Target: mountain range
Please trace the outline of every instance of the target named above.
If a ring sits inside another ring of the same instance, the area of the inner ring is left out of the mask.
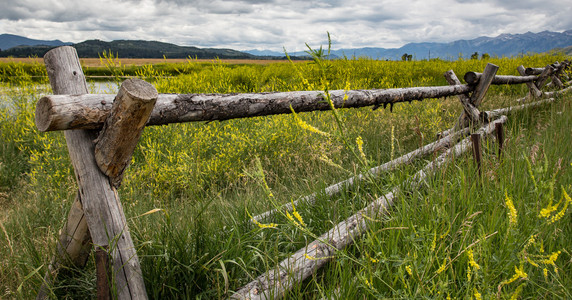
[[[545,31],[537,33],[528,32],[523,34],[502,34],[496,37],[481,37],[469,40],[459,40],[447,43],[424,42],[420,43],[410,43],[398,48],[378,48],[372,47],[332,50],[330,58],[349,57],[366,57],[378,59],[400,60],[405,53],[418,60],[435,58],[448,59],[467,58],[476,52],[479,56],[485,53],[491,56],[514,56],[522,54],[547,52],[556,48],[569,49],[572,44],[572,29],[562,32],[555,32]],[[49,49],[63,45],[71,45],[76,48],[80,57],[97,57],[104,51],[110,51],[117,54],[122,58],[184,58],[191,57],[212,59],[217,57],[223,59],[277,59],[284,58],[284,53],[267,50],[258,50],[238,51],[230,49],[210,48],[202,48],[187,46],[182,46],[154,41],[128,40],[119,40],[108,42],[97,40],[89,40],[75,44],[54,40],[49,41],[29,39],[21,36],[6,34],[0,34],[0,56],[26,57],[31,56],[42,57]],[[309,56],[305,51],[289,53],[292,57],[302,57]]]
[[[502,34],[496,37],[480,37],[469,40],[459,40],[447,43],[436,43],[432,42],[414,43],[410,43],[398,48],[379,48],[369,47],[361,48],[332,50],[330,55],[333,57],[367,57],[375,59],[379,59],[400,60],[403,54],[408,54],[419,60],[424,59],[438,58],[445,59],[457,59],[458,57],[469,58],[472,54],[476,52],[481,55],[485,53],[489,54],[490,56],[507,57],[530,53],[543,53],[558,48],[565,48],[572,45],[572,30],[568,30],[561,33],[557,32],[544,31],[537,33],[528,32],[523,34]],[[250,50],[245,52],[256,55],[281,55],[281,53],[264,50]],[[305,51],[289,53],[292,55],[297,56],[308,55]]]

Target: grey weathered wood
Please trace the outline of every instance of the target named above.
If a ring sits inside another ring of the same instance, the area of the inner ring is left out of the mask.
[[[36,299],[46,299],[49,297],[48,292],[49,286],[57,275],[61,266],[69,266],[84,267],[91,251],[91,238],[88,229],[86,220],[84,217],[83,210],[78,193],[71,207],[66,221],[63,228],[59,231],[59,238],[56,247],[56,254],[52,257],[44,278],[43,283],[39,291]]]
[[[475,90],[471,96],[471,102],[474,106],[478,108],[485,96],[487,91],[493,80],[499,67],[493,64],[489,63],[486,66],[476,87]]]
[[[95,147],[95,159],[101,171],[109,177],[115,187],[119,186],[125,169],[131,161],[132,155],[150,115],[158,96],[157,90],[151,84],[139,79],[129,79],[123,82],[115,99],[111,113],[108,116],[103,128],[100,132]]]
[[[462,94],[457,96],[458,97],[464,109],[459,118],[455,126],[454,127],[455,129],[467,127],[471,122],[478,122],[480,113],[478,109],[471,103],[470,97],[466,94]],[[453,70],[448,70],[450,71],[445,72],[444,76],[450,85],[454,85],[461,84],[460,81],[456,75]]]
[[[330,110],[330,105],[324,101],[323,91],[299,91],[297,92],[287,92],[248,94],[160,94],[158,98],[147,125],[159,125],[184,122],[222,120],[278,114],[286,114],[291,113],[291,108],[298,112],[321,110]],[[45,131],[75,129],[94,129],[101,128],[111,108],[115,96],[102,94],[98,95],[91,94],[75,96],[46,96],[39,100],[36,109],[36,125],[40,131]],[[468,85],[407,88],[380,90],[338,90],[330,91],[331,98],[336,108],[376,106],[428,98],[438,98],[466,93],[474,89]]]
[[[551,65],[547,65],[544,69],[542,73],[538,76],[538,78],[536,82],[536,85],[539,90],[541,90],[547,82],[550,77],[554,72],[555,70]]]
[[[471,138],[473,151],[473,156],[475,161],[477,165],[477,170],[480,178],[482,174],[481,169],[482,152],[481,143],[481,135],[478,133],[473,133],[475,134],[471,134]],[[496,126],[495,129],[496,131]]]
[[[525,69],[525,75],[539,75],[546,69],[544,68],[532,68],[530,67]]]
[[[452,133],[443,138],[412,151],[400,157],[376,167],[372,168],[366,173],[351,177],[345,180],[329,186],[320,192],[331,197],[337,195],[345,188],[350,188],[355,184],[368,178],[378,177],[385,172],[392,170],[402,165],[409,163],[415,159],[435,152],[449,148],[461,138],[465,136],[469,133],[469,128],[466,128]],[[313,194],[306,196],[292,202],[287,203],[278,208],[271,210],[255,216],[250,220],[253,221],[260,222],[278,212],[283,212],[287,211],[291,212],[293,208],[292,204],[296,206],[302,203],[307,204],[313,204],[316,200],[318,193],[313,193]]]
[[[287,258],[274,268],[261,275],[237,291],[231,298],[236,299],[276,299],[280,298],[297,283],[302,281],[310,276],[335,257],[336,251],[353,243],[368,227],[368,219],[375,218],[388,213],[388,209],[393,205],[393,201],[403,188],[397,186],[390,192],[376,200],[347,219],[339,223],[333,228]],[[449,157],[460,155],[472,147],[469,137],[438,157],[419,171],[411,178],[404,183],[404,188],[410,189],[418,186],[430,175],[447,162]],[[477,131],[487,135],[494,131],[496,122],[506,122],[507,117],[503,115],[500,119],[485,126]]]
[[[443,134],[441,139],[410,152],[409,153],[384,164],[371,169],[365,174],[360,174],[327,187],[321,192],[328,196],[335,196],[345,188],[351,187],[356,183],[369,177],[374,177],[378,176],[384,172],[391,170],[401,165],[408,163],[414,159],[444,149],[446,149],[461,137],[465,136],[469,133],[469,128],[465,128],[459,131],[451,130],[447,130],[447,134]],[[549,103],[554,102],[555,98],[550,98],[535,102],[488,111],[484,111],[485,119],[490,120],[498,118],[503,115],[507,115],[517,111]],[[278,212],[293,211],[292,203],[286,203],[280,207],[260,214],[253,217],[251,221],[255,221],[260,222]],[[302,203],[307,204],[314,204],[318,193],[313,194],[303,197],[293,202],[294,207]],[[567,92],[572,90],[572,86],[560,91],[543,93],[543,96],[550,97]]]
[[[532,82],[536,80],[537,76],[532,75],[528,76],[522,76],[500,75],[495,75],[492,80],[491,84],[495,85],[514,84],[518,84]],[[473,85],[478,83],[482,76],[482,73],[474,72],[467,72],[464,76],[464,80],[469,84]]]
[[[110,279],[111,279],[110,273],[109,262],[109,256],[107,252],[107,248],[103,247],[96,247],[95,256],[96,273],[97,299],[100,300],[107,300],[111,299]]]
[[[495,130],[497,142],[498,142],[498,158],[500,159],[502,156],[502,151],[504,144],[504,133],[503,124],[501,123],[497,123],[496,126]]]
[[[529,94],[534,98],[539,98],[542,96],[542,92],[535,86],[537,85],[533,83],[535,82],[527,82],[526,84],[529,89]],[[516,68],[520,75],[524,76],[522,77],[526,76],[526,68],[525,70],[524,66],[520,65],[520,66]]]
[[[56,253],[52,259],[44,277],[44,281],[38,292],[37,299],[48,299],[48,287],[56,276],[61,266],[67,266],[74,265],[78,267],[84,267],[91,249],[91,237],[89,233],[87,223],[84,217],[80,193],[78,193],[72,205],[64,226],[60,231],[60,235],[56,247]],[[61,57],[47,54],[44,58],[52,89],[55,94],[84,94],[88,92],[87,84],[78,59],[73,58],[78,56],[73,47],[63,47],[58,51],[62,53]],[[76,137],[72,132],[66,131],[64,134],[69,147],[78,141]]]
[[[93,243],[100,246],[108,246],[113,260],[113,270],[118,299],[143,299],[147,298],[138,258],[130,235],[116,189],[111,184],[108,177],[100,171],[95,161],[93,140],[96,136],[96,132],[85,130],[66,130],[65,134],[71,160],[79,187],[79,198],[82,204]],[[44,58],[51,84],[55,93],[78,94],[85,93],[87,89],[77,54],[73,47],[59,47],[48,52]],[[83,84],[83,88],[78,88]]]

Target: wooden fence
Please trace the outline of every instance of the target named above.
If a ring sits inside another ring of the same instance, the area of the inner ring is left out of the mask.
[[[56,252],[49,266],[44,283],[38,294],[38,299],[47,298],[49,286],[62,265],[84,266],[91,251],[95,247],[98,298],[105,299],[111,297],[108,281],[113,277],[114,297],[121,299],[147,299],[139,262],[117,191],[137,143],[145,126],[184,122],[222,120],[304,111],[329,110],[331,105],[324,101],[324,92],[310,91],[249,94],[159,94],[152,85],[138,79],[127,79],[122,85],[117,95],[88,94],[87,85],[75,48],[66,46],[50,50],[44,58],[54,95],[46,96],[39,100],[36,109],[36,125],[40,131],[64,130],[70,156],[78,184],[78,192],[60,236]],[[544,100],[502,110],[481,112],[478,108],[491,84],[528,84],[530,91],[528,98],[550,97],[553,93],[544,93],[540,90],[550,80],[553,85],[564,87],[560,78],[570,62],[554,63],[540,69],[519,67],[520,76],[496,76],[497,66],[488,64],[482,73],[468,72],[465,76],[466,84],[462,84],[451,70],[444,74],[450,86],[420,87],[379,90],[329,91],[333,106],[340,108],[392,105],[401,102],[458,95],[464,109],[455,127],[443,133],[439,140],[376,168],[327,188],[324,193],[332,195],[368,176],[373,176],[419,156],[443,148],[450,148],[407,181],[408,186],[415,185],[443,164],[448,156],[461,153],[471,147],[471,141],[466,139],[455,146],[451,146],[470,131],[470,127],[484,126],[477,133],[489,134],[507,118],[501,114],[552,100]],[[334,251],[348,245],[368,227],[363,216],[382,213],[390,206],[394,198],[403,188],[397,187],[291,256],[274,269],[267,272],[235,293],[232,298],[251,299],[279,297],[295,283],[304,279],[325,263]],[[256,216],[252,220],[259,221],[273,214],[275,210]],[[315,201],[314,193],[297,201]],[[289,204],[279,208],[287,210],[293,207]],[[309,261],[308,256],[319,259]]]

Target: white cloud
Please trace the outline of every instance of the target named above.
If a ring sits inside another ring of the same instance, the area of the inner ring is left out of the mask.
[[[571,6],[563,0],[509,0],[422,0],[414,1],[392,0],[323,0],[213,0],[112,0],[90,1],[58,0],[10,0],[0,12],[0,33],[11,33],[38,39],[59,39],[65,41],[78,42],[89,39],[113,40],[118,39],[142,39],[205,47],[227,47],[242,50],[253,48],[279,50],[284,46],[290,51],[305,50],[304,42],[314,46],[327,43],[326,32],[331,32],[335,48],[370,47],[399,47],[408,42],[442,42],[508,33],[536,32],[546,30],[560,31],[572,29]]]

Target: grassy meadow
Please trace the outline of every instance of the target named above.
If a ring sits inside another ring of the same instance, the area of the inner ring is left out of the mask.
[[[391,109],[345,109],[214,122],[176,124],[146,128],[127,171],[119,192],[141,264],[147,290],[151,299],[224,299],[259,275],[415,173],[439,153],[425,157],[375,179],[365,181],[333,198],[319,194],[315,205],[298,204],[299,220],[279,214],[257,226],[249,225],[249,218],[367,170],[436,140],[436,134],[454,125],[462,109],[457,97],[397,104]],[[569,94],[557,98],[555,103],[513,114],[505,126],[506,145],[499,160],[496,141],[488,140],[483,145],[483,173],[479,178],[470,154],[456,157],[418,188],[401,193],[389,215],[370,220],[370,228],[354,245],[335,253],[334,261],[286,294],[286,299],[572,299],[572,199],[572,103]],[[0,299],[29,299],[35,297],[55,248],[57,238],[78,189],[62,132],[39,133],[34,126],[35,103],[42,95],[51,93],[45,69],[40,62],[1,61],[0,67]],[[117,84],[126,76],[137,76],[152,82],[160,93],[232,93],[307,90],[362,89],[447,85],[442,73],[452,68],[460,79],[468,71],[482,71],[488,61],[500,66],[498,74],[517,75],[516,66],[539,67],[568,58],[561,55],[534,55],[515,58],[493,58],[486,60],[376,61],[363,58],[263,64],[189,61],[132,66],[111,55],[103,57],[103,66],[83,66],[87,75],[112,76]],[[95,299],[95,262],[91,256],[85,269],[63,269],[50,291],[54,299]],[[481,108],[490,109],[513,105],[528,92],[526,85],[491,86]]]

